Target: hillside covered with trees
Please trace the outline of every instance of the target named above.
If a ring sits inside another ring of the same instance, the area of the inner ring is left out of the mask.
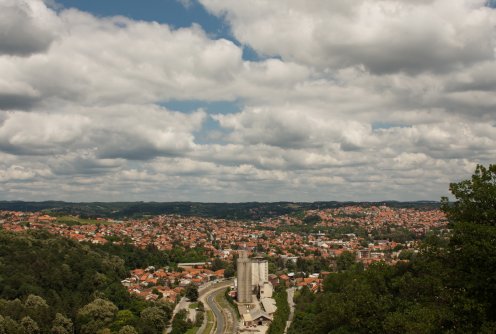
[[[372,265],[366,270],[357,264],[341,267],[339,272],[328,275],[324,283],[324,292],[315,295],[306,289],[301,290],[296,297],[297,306],[294,321],[290,329],[289,334],[367,333],[496,333],[496,165],[491,165],[487,168],[478,165],[471,179],[450,185],[450,189],[457,202],[451,204],[446,197],[442,199],[442,207],[449,219],[452,229],[450,238],[429,237],[425,240],[418,254],[408,262],[400,262],[394,267],[379,263]]]
[[[11,233],[0,230],[0,334],[18,334],[51,333],[58,334],[79,333],[84,334],[107,333],[161,333],[171,314],[171,304],[146,302],[130,296],[119,281],[127,274],[126,261],[120,257],[109,254],[102,249],[39,231],[31,231],[27,233]]]

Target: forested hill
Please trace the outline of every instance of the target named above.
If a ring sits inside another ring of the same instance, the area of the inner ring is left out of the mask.
[[[76,203],[57,201],[31,202],[16,201],[0,201],[0,210],[27,211],[48,211],[52,213],[61,213],[75,215],[79,215],[83,217],[105,217],[119,219],[129,217],[140,217],[148,215],[173,214],[188,216],[197,216],[222,219],[238,219],[255,220],[293,213],[304,210],[334,208],[352,205],[371,206],[386,205],[390,207],[403,208],[433,209],[439,207],[439,202],[429,201],[405,202],[390,201],[376,202],[339,202],[335,201],[311,202],[273,202],[269,203],[257,202],[235,203],[209,203],[187,202],[106,202]]]
[[[49,334],[84,334],[111,333],[160,334],[171,315],[172,306],[167,303],[157,302],[149,302],[133,297],[120,282],[126,275],[130,265],[137,261],[145,261],[162,265],[168,261],[166,256],[159,257],[159,252],[153,249],[148,252],[137,250],[138,254],[127,248],[122,248],[117,252],[111,248],[96,247],[95,245],[79,243],[75,241],[50,234],[45,231],[29,231],[21,233],[14,233],[0,230],[0,334],[24,334],[28,333]]]

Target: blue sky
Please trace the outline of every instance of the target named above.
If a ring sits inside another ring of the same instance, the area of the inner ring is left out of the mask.
[[[468,178],[477,163],[492,164],[496,153],[496,58],[496,14],[493,1],[478,0],[382,1],[273,1],[193,0],[187,3],[173,0],[2,0],[0,4],[0,96],[0,200],[123,201],[128,200],[234,202],[244,201],[389,200],[436,200],[448,193],[449,182]]]
[[[213,36],[227,38],[231,37],[229,32],[229,28],[222,19],[208,13],[203,6],[194,1],[190,1],[185,5],[179,1],[171,0],[148,0],[144,1],[126,0],[57,0],[57,3],[67,8],[76,8],[80,10],[92,13],[98,16],[111,16],[122,15],[136,20],[153,21],[168,24],[177,28],[188,27],[195,23],[201,25],[203,29]]]
[[[214,38],[224,38],[232,41],[240,45],[231,33],[230,28],[223,18],[211,14],[200,4],[194,0],[186,1],[182,2],[178,0],[148,0],[144,1],[124,0],[56,0],[56,3],[66,8],[76,8],[83,11],[89,12],[95,15],[104,17],[120,15],[128,17],[135,20],[154,21],[161,23],[167,24],[175,28],[187,28],[194,24],[200,25],[204,31]],[[243,58],[249,60],[256,60],[262,58],[250,47],[245,45],[243,48]]]

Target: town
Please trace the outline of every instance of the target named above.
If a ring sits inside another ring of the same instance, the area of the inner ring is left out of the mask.
[[[237,270],[237,279],[229,282],[229,296],[237,302],[237,312],[240,316],[239,330],[258,331],[263,334],[272,320],[277,307],[272,295],[275,288],[306,288],[315,293],[321,290],[324,277],[339,268],[341,255],[351,255],[352,261],[360,263],[366,268],[374,262],[382,262],[393,265],[399,261],[406,261],[414,254],[419,240],[429,233],[441,234],[448,232],[446,216],[440,210],[421,210],[409,208],[392,208],[385,206],[363,207],[355,205],[333,209],[312,210],[256,221],[229,220],[175,215],[162,215],[137,219],[115,220],[107,218],[86,218],[41,212],[0,211],[0,225],[2,229],[15,232],[30,230],[41,230],[82,242],[104,245],[109,243],[119,245],[127,243],[139,248],[153,247],[160,251],[170,251],[179,248],[189,251],[194,250],[199,258],[194,263],[176,263],[160,268],[151,263],[145,267],[132,269],[122,283],[130,293],[146,300],[160,300],[177,304],[190,286],[202,289],[210,284],[232,278]],[[194,309],[191,316],[194,321]]]

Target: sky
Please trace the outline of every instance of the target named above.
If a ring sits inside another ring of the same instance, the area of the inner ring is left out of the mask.
[[[493,0],[313,0],[257,0],[243,1],[221,0],[0,0],[0,200],[131,201],[191,201],[214,202],[274,201],[327,201],[438,200],[449,193],[449,183],[468,178],[477,164],[496,163],[496,11]]]

